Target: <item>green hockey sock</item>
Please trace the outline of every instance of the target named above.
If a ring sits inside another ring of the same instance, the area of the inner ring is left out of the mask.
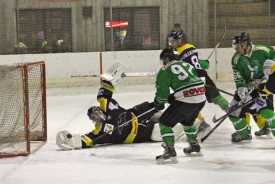
[[[270,109],[264,109],[260,111],[261,116],[265,118],[267,120],[268,124],[269,127],[274,137],[275,137],[275,118],[274,111],[273,111]]]
[[[220,95],[218,96],[217,96],[214,98],[212,100],[214,104],[219,105],[222,110],[225,110],[226,107],[228,107],[229,103],[225,98]]]
[[[174,145],[174,133],[171,127],[168,127],[160,123],[159,122],[160,131],[162,138],[163,142],[166,143],[167,147],[168,146]]]
[[[246,122],[246,119],[244,118],[229,117],[229,118],[232,122],[236,131],[240,136],[244,138],[248,136],[250,134],[250,130]]]
[[[192,143],[196,142],[197,134],[196,128],[193,124],[193,126],[184,126],[184,130],[186,134],[187,137],[187,141],[191,143]]]

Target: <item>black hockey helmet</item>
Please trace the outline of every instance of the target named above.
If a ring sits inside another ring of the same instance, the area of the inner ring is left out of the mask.
[[[243,32],[238,34],[233,38],[232,43],[233,44],[235,44],[247,42],[249,44],[251,44],[251,40],[250,36],[247,32]]]
[[[175,52],[177,52],[172,48],[171,47],[163,49],[160,55],[160,59],[163,63],[165,65],[169,62],[175,60],[179,59],[178,58]]]
[[[93,106],[89,108],[87,114],[89,118],[90,119],[96,122],[100,123],[104,123],[106,120],[107,119],[105,113],[97,106]]]
[[[183,44],[181,43],[186,43],[186,35],[181,29],[180,31],[172,32],[170,33],[168,38],[170,46],[171,44],[172,46],[172,41],[175,40],[176,40],[178,45]]]

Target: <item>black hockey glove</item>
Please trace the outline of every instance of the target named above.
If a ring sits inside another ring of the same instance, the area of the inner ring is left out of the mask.
[[[261,83],[257,86],[259,87],[257,88],[260,98],[264,99],[264,100],[268,98],[268,94],[267,93],[263,91],[266,84],[267,83]]]
[[[170,104],[174,102],[175,101],[175,97],[173,92],[172,94],[169,95],[168,100],[169,105]]]
[[[155,97],[154,102],[154,107],[156,111],[159,111],[164,109],[165,108],[164,104],[160,104],[156,99]]]

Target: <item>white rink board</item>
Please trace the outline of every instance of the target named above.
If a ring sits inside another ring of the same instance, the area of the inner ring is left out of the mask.
[[[99,52],[87,52],[83,53],[62,53],[36,54],[14,55],[0,55],[0,64],[8,64],[25,62],[42,61],[46,61],[47,78],[57,78],[80,77],[84,77],[96,75],[100,75],[100,56]],[[102,52],[103,64],[103,72],[116,60],[117,60],[124,64],[126,73],[146,73],[148,72],[153,73],[158,71],[161,65],[159,59],[159,55],[162,50],[154,50],[150,51],[132,51]],[[232,81],[233,79],[231,65],[231,58],[234,52],[232,48],[218,48],[216,53],[214,53],[210,59],[210,67],[208,72],[211,77],[215,80],[216,72],[218,73],[218,81]],[[213,49],[198,49],[200,59],[205,59],[209,56]],[[216,63],[215,58],[217,58],[217,66]]]

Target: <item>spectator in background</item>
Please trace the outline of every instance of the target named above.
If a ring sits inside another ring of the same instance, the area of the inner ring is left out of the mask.
[[[19,38],[18,44],[17,42],[14,46],[14,52],[17,54],[23,54],[27,53],[27,49],[28,49],[27,45],[20,39]]]
[[[56,35],[56,39],[53,42],[53,53],[61,53],[68,52],[69,50],[69,48],[64,38],[64,33],[60,33]]]
[[[171,30],[170,31],[167,35],[166,46],[169,47],[169,41],[168,40],[169,36],[172,32],[183,31],[181,32],[185,33],[184,29],[182,29],[180,24],[179,23],[175,23],[174,26],[175,27]]]
[[[32,53],[47,53],[48,51],[47,47],[48,43],[45,39],[44,33],[45,32],[41,31],[37,33],[36,39],[31,50]]]

